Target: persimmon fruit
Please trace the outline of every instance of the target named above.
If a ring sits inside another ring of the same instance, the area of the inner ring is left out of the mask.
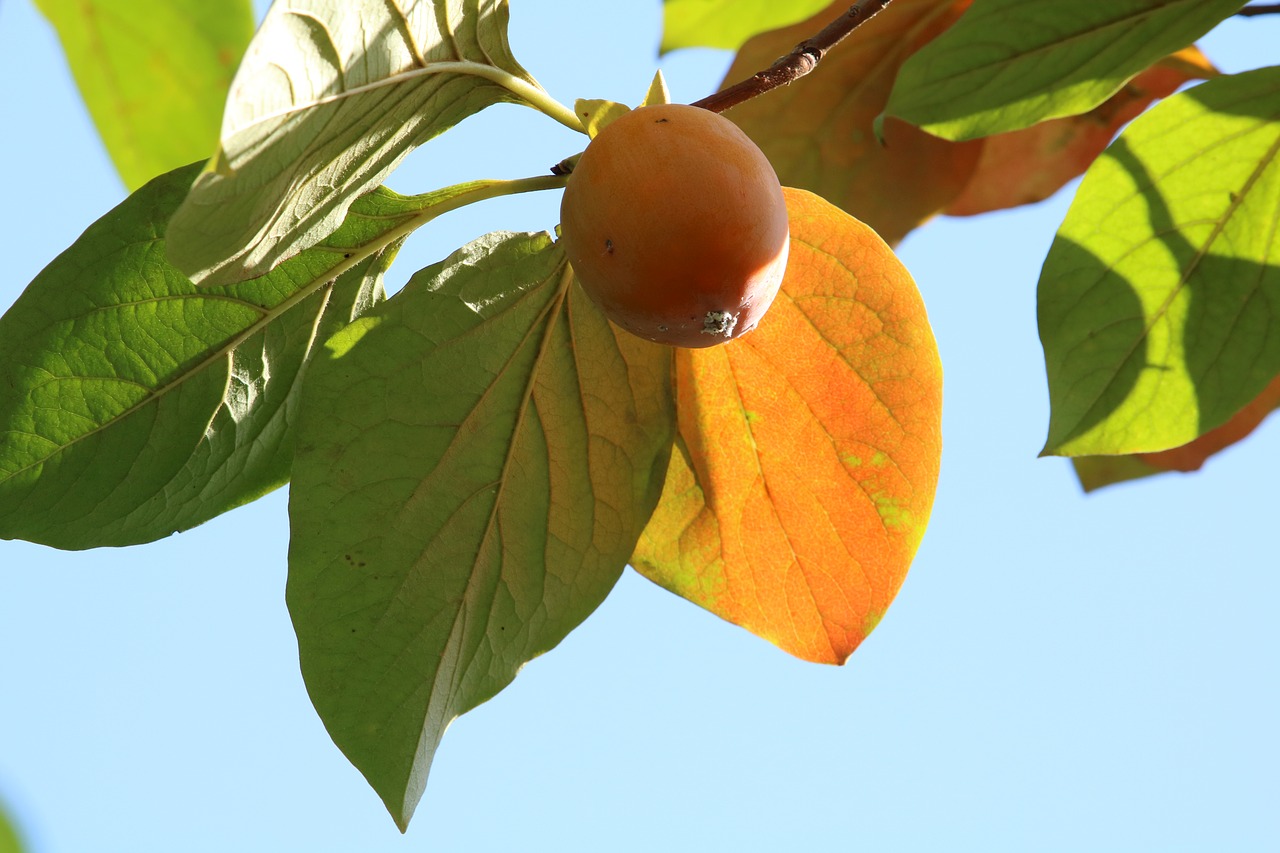
[[[588,145],[568,179],[561,207],[561,242],[582,288],[613,322],[636,335],[662,343],[687,347],[704,347],[728,341],[754,329],[777,294],[786,266],[789,244],[788,214],[779,180],[764,154],[735,124],[715,113],[688,105],[668,104],[639,107],[608,124]]]

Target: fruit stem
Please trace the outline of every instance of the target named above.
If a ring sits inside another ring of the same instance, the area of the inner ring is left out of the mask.
[[[553,166],[550,170],[553,175],[563,176],[567,176],[572,173],[578,161],[584,152],[578,152],[578,153],[565,158]]]
[[[813,36],[797,45],[790,53],[774,62],[770,67],[741,82],[693,103],[692,105],[715,112],[721,112],[773,89],[793,82],[810,73],[830,49],[889,5],[892,0],[859,0],[844,13]]]

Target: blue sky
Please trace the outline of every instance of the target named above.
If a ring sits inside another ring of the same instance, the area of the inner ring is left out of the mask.
[[[902,592],[877,630],[843,669],[802,663],[628,572],[604,606],[553,652],[531,663],[511,687],[452,726],[436,759],[426,796],[406,837],[327,737],[305,694],[283,598],[287,528],[285,490],[187,533],[143,547],[70,553],[0,541],[0,795],[37,851],[374,851],[1177,850],[1258,850],[1280,837],[1277,770],[1280,763],[1280,636],[1271,477],[1280,473],[1280,417],[1193,476],[1170,475],[1084,497],[1064,460],[1037,459],[1049,413],[1033,301],[1040,263],[1069,200],[1062,194],[1037,207],[970,220],[937,220],[907,239],[900,252],[924,293],[946,366],[945,455],[934,519]],[[7,306],[46,263],[124,195],[75,92],[53,34],[27,0],[0,1],[0,72],[4,79],[0,224],[7,239],[0,306]],[[584,96],[638,101],[657,65],[658,1],[511,0],[515,54],[561,102]],[[582,145],[573,134],[530,110],[500,105],[418,151],[388,183],[410,193],[472,178],[535,175]],[[445,217],[414,237],[392,270],[391,287],[486,230],[554,227],[559,194],[492,201]],[[1229,21],[1202,46],[1228,72],[1276,62],[1280,17]],[[677,100],[694,100],[715,86],[730,56],[689,50],[661,62]]]

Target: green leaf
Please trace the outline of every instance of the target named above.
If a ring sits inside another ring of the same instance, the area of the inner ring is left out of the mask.
[[[752,36],[765,31],[786,26],[805,19],[831,4],[829,0],[665,0],[663,12],[663,33],[660,49],[662,53],[689,47],[704,47],[736,49]]]
[[[448,3],[413,0],[407,2],[297,0],[272,5],[238,72],[226,107],[219,153],[199,177],[170,225],[170,259],[199,284],[227,284],[261,275],[286,258],[318,242],[338,227],[353,199],[376,186],[414,148],[485,107],[501,101],[535,103],[547,96],[512,57],[506,38],[508,12],[505,0],[457,0]]]
[[[613,328],[572,281],[563,253],[546,235],[488,234],[414,277],[403,291],[328,341],[309,375],[291,494],[292,539],[287,599],[299,640],[302,669],[311,697],[335,742],[369,781],[403,829],[423,792],[431,760],[448,722],[501,691],[527,661],[552,648],[602,601],[622,571],[658,498],[674,432],[670,351]]]
[[[671,104],[671,95],[661,69],[657,70],[645,97],[640,106],[660,105]]]
[[[433,217],[469,199],[507,193],[513,182],[479,182],[411,198],[380,189],[356,202],[342,227],[324,242],[259,280],[235,286],[200,290],[164,260],[164,228],[199,164],[157,178],[100,220],[40,274],[0,321],[0,537],[25,539],[64,548],[135,544],[187,529],[285,483],[291,463],[298,381],[314,339],[323,339],[382,297],[380,277],[405,235]],[[538,179],[550,187],[559,179]]]
[[[606,100],[594,99],[578,99],[575,103],[575,112],[583,124],[589,137],[593,139],[606,126],[632,110],[624,104]]]
[[[25,849],[19,834],[2,805],[0,803],[0,853],[22,853]]]
[[[910,58],[902,67],[885,111],[944,139],[966,140],[1024,128],[1045,120],[1084,113],[1107,101],[1129,79],[1162,58],[1192,43],[1245,4],[1242,0],[1108,0],[1102,3],[1073,0],[977,0],[954,27]]]
[[[253,33],[255,22],[251,0],[168,0],[144,3],[136,0],[36,0],[36,5],[56,28],[79,90],[124,183],[131,191],[156,176],[206,156],[216,143],[223,102],[239,60]]]
[[[1276,376],[1261,394],[1234,414],[1229,420],[1187,444],[1164,451],[1123,456],[1076,457],[1072,460],[1078,477],[1085,491],[1089,492],[1108,485],[1171,471],[1187,474],[1199,471],[1211,458],[1246,439],[1269,416],[1280,409],[1280,375]]]
[[[1091,167],[1046,259],[1039,286],[1038,312],[1050,392],[1051,418],[1045,454],[1076,456],[1153,452],[1181,446],[1223,423],[1260,394],[1280,371],[1280,231],[1276,225],[1280,194],[1280,67],[1214,79],[1169,99],[1139,118]]]

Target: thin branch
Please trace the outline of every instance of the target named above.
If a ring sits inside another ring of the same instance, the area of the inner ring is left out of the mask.
[[[794,82],[812,71],[830,49],[860,26],[887,7],[892,0],[858,0],[846,12],[815,35],[799,44],[787,55],[776,61],[773,65],[749,78],[719,92],[697,101],[692,105],[716,112],[721,112],[775,88]]]
[[[1238,16],[1249,17],[1280,13],[1280,3],[1274,3],[1270,4],[1259,4],[1245,7],[1235,14]]]

